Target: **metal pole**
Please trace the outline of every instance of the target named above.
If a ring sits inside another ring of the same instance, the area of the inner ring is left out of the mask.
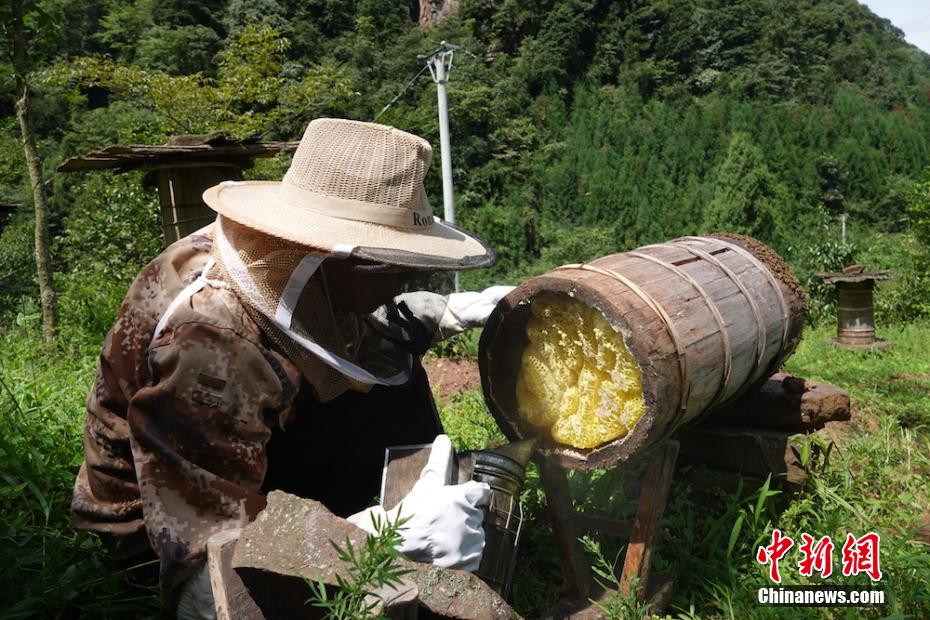
[[[439,49],[428,58],[427,62],[434,81],[437,85],[437,92],[440,138],[441,169],[442,175],[444,219],[451,224],[455,225],[455,214],[452,172],[451,150],[449,134],[448,106],[446,90],[447,68],[451,69],[453,54],[458,47],[442,41]],[[459,292],[459,273],[455,271],[454,278],[455,291]]]
[[[443,202],[445,219],[450,223],[455,224],[455,216],[453,194],[451,151],[449,134],[448,111],[446,88],[446,72],[445,59],[446,53],[442,53],[433,57],[436,78],[439,120],[441,159],[443,190]]]

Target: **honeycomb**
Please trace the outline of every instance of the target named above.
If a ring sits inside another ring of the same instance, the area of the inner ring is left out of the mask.
[[[588,449],[625,436],[644,414],[641,370],[621,338],[598,310],[564,296],[547,296],[531,300],[532,316],[526,326],[528,343],[523,352],[516,384],[516,394],[519,416],[542,433],[547,432],[556,442],[579,448]]]

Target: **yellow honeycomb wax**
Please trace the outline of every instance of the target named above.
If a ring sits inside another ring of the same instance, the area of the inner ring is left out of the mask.
[[[547,433],[557,442],[579,448],[593,448],[626,435],[644,414],[641,373],[638,365],[626,347],[620,334],[615,331],[600,312],[571,298],[548,296],[531,300],[532,316],[526,326],[528,343],[523,352],[516,384],[516,396],[521,419]]]

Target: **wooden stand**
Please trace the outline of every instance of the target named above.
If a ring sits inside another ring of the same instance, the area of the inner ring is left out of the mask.
[[[207,543],[207,561],[217,620],[266,620],[264,615],[249,594],[241,579],[232,568],[231,562],[241,530],[238,529],[219,533],[211,537]]]
[[[573,507],[565,469],[545,460],[539,462],[541,481],[546,494],[550,520],[559,556],[566,597],[547,616],[553,618],[600,618],[602,613],[589,601],[611,594],[599,591],[590,574],[589,562],[578,538],[583,531],[589,530],[628,539],[626,554],[619,580],[621,593],[630,594],[634,582],[638,584],[634,593],[638,600],[648,602],[656,612],[667,606],[671,596],[672,582],[659,574],[650,577],[651,557],[656,534],[666,506],[680,444],[674,440],[667,440],[653,451],[649,458],[641,490],[637,513],[632,523],[576,512]]]

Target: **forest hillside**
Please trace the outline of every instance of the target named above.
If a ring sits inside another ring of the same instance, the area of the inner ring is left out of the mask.
[[[504,1],[462,0],[426,30],[418,26],[419,3],[407,1],[176,0],[157,4],[147,0],[39,0],[27,25],[33,120],[50,194],[53,271],[75,270],[128,251],[125,277],[155,246],[147,245],[154,221],[128,204],[151,199],[133,181],[108,175],[63,175],[53,171],[66,158],[111,143],[163,143],[167,135],[224,129],[241,136],[296,140],[311,117],[327,114],[371,121],[396,94],[404,92],[378,120],[425,136],[438,148],[435,89],[420,57],[445,39],[462,47],[448,80],[458,221],[490,240],[502,258],[493,272],[470,275],[479,282],[520,277],[563,261],[582,259],[680,235],[725,228],[758,236],[786,254],[802,275],[867,250],[874,233],[895,234],[909,230],[908,199],[930,158],[930,57],[904,41],[901,31],[853,0],[769,2],[764,0],[666,0],[614,2],[593,0]],[[0,87],[0,202],[30,203],[14,113],[15,87],[10,81]],[[27,242],[30,210],[24,207],[6,224],[0,258],[15,271],[0,281],[0,293],[9,300],[32,290]],[[192,95],[191,84],[225,94],[221,111]],[[90,216],[106,211],[130,228],[112,235]],[[840,247],[838,215],[848,213],[852,238],[864,247]],[[255,170],[254,175],[274,177],[287,167],[281,160]],[[428,184],[434,204],[441,204],[438,164]],[[139,239],[127,248],[121,234]]]

